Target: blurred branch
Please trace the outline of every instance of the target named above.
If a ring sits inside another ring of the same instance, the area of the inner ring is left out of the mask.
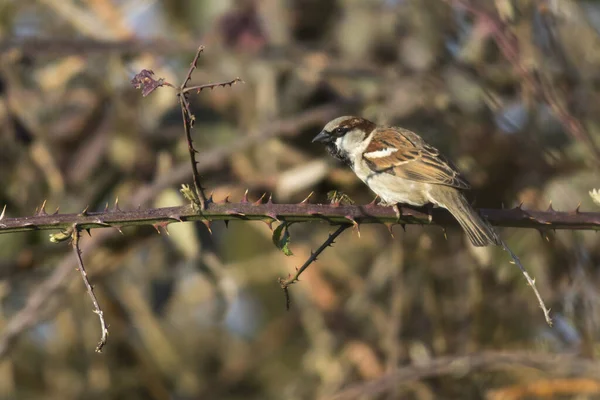
[[[589,133],[577,118],[569,111],[567,106],[559,97],[557,91],[552,82],[540,72],[527,66],[522,62],[519,39],[499,17],[492,14],[476,3],[469,0],[443,0],[448,3],[463,8],[484,22],[501,52],[510,64],[514,66],[516,71],[535,94],[549,105],[552,111],[563,127],[572,137],[584,143],[594,154],[596,163],[600,163],[600,150]]]
[[[465,356],[455,356],[441,357],[428,361],[423,361],[416,365],[402,367],[377,379],[354,385],[330,398],[332,400],[346,400],[366,398],[374,398],[391,390],[401,384],[413,381],[444,375],[458,375],[462,376],[483,369],[493,369],[513,367],[528,367],[550,372],[555,374],[585,376],[596,378],[600,375],[600,363],[566,354],[562,355],[537,353],[519,353],[484,352]]]
[[[220,203],[211,202],[210,198],[206,208],[200,215],[189,205],[185,206],[123,211],[117,209],[100,212],[84,212],[77,214],[47,214],[43,207],[35,216],[16,218],[5,218],[0,221],[0,233],[40,230],[62,229],[67,230],[75,223],[82,229],[88,229],[106,227],[120,228],[124,226],[143,225],[165,226],[174,222],[197,221],[262,221],[270,224],[275,221],[290,222],[310,222],[323,221],[332,224],[361,224],[365,223],[437,225],[444,226],[457,224],[448,212],[442,209],[427,210],[422,208],[403,207],[400,221],[393,208],[370,204],[362,206],[327,204],[283,204],[253,202],[229,203],[227,199]],[[553,229],[584,230],[600,230],[600,213],[579,211],[561,212],[550,209],[546,211],[525,210],[518,207],[511,209],[480,209],[480,213],[494,226],[537,229],[542,232]]]
[[[157,39],[149,40],[132,39],[120,40],[98,40],[87,38],[59,38],[29,37],[27,38],[7,38],[0,41],[0,54],[8,52],[12,50],[17,50],[26,55],[37,56],[44,54],[67,55],[89,54],[96,53],[120,53],[147,52],[163,54],[174,53],[178,53],[184,51],[194,51],[197,47],[191,43],[187,44],[177,41]]]

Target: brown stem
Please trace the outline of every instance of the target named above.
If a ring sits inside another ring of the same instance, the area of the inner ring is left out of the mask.
[[[363,224],[367,223],[435,225],[442,226],[456,225],[455,219],[444,209],[427,210],[422,208],[402,207],[402,217],[399,222],[392,207],[369,205],[295,204],[254,203],[250,202],[230,203],[226,202],[216,203],[211,202],[201,214],[189,206],[125,210],[106,210],[102,212],[89,212],[77,214],[48,214],[41,212],[29,217],[7,218],[0,220],[0,234],[21,231],[69,229],[75,223],[82,229],[107,227],[119,228],[130,225],[164,225],[175,222],[192,221],[257,221],[270,222],[276,220],[283,222],[325,222],[336,225],[345,224]],[[568,212],[561,212],[550,209],[546,211],[526,210],[518,207],[511,209],[480,209],[479,211],[492,225],[506,227],[539,229],[542,233],[556,229],[579,230],[600,230],[600,213],[590,212],[580,212],[578,208]]]
[[[100,307],[92,286],[89,281],[84,265],[82,257],[82,253],[79,246],[80,233],[80,229],[77,224],[73,224],[72,229],[72,243],[78,264],[78,269],[80,272],[88,294],[91,299],[94,306],[94,313],[97,314],[100,321],[101,329],[101,338],[96,348],[95,352],[101,353],[107,341],[108,332],[102,310]]]

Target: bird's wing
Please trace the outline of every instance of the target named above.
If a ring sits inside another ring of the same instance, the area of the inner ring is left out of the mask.
[[[375,130],[369,145],[363,154],[363,158],[372,170],[392,174],[405,179],[427,183],[446,185],[460,189],[470,189],[469,183],[464,179],[459,171],[451,162],[441,155],[437,149],[429,145],[415,133],[401,128],[384,128]]]

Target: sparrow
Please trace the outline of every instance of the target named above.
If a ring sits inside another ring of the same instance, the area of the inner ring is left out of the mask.
[[[501,240],[491,225],[479,216],[463,195],[463,191],[470,189],[470,185],[451,161],[447,159],[435,148],[427,143],[417,134],[409,130],[398,127],[383,127],[363,118],[352,116],[342,116],[327,123],[324,128],[312,141],[324,143],[332,156],[347,163],[364,183],[382,199],[382,204],[397,207],[399,203],[420,206],[431,204],[447,209],[459,223],[474,246],[501,245]]]

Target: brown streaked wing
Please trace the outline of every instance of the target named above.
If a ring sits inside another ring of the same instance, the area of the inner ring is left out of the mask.
[[[371,169],[375,171],[389,173],[407,179],[426,183],[439,184],[464,189],[470,189],[470,186],[453,164],[440,154],[438,150],[426,143],[423,139],[413,132],[400,128],[383,128],[376,131],[371,142],[365,151],[363,157]],[[385,149],[399,149],[387,155]],[[375,153],[370,158],[368,153]]]

